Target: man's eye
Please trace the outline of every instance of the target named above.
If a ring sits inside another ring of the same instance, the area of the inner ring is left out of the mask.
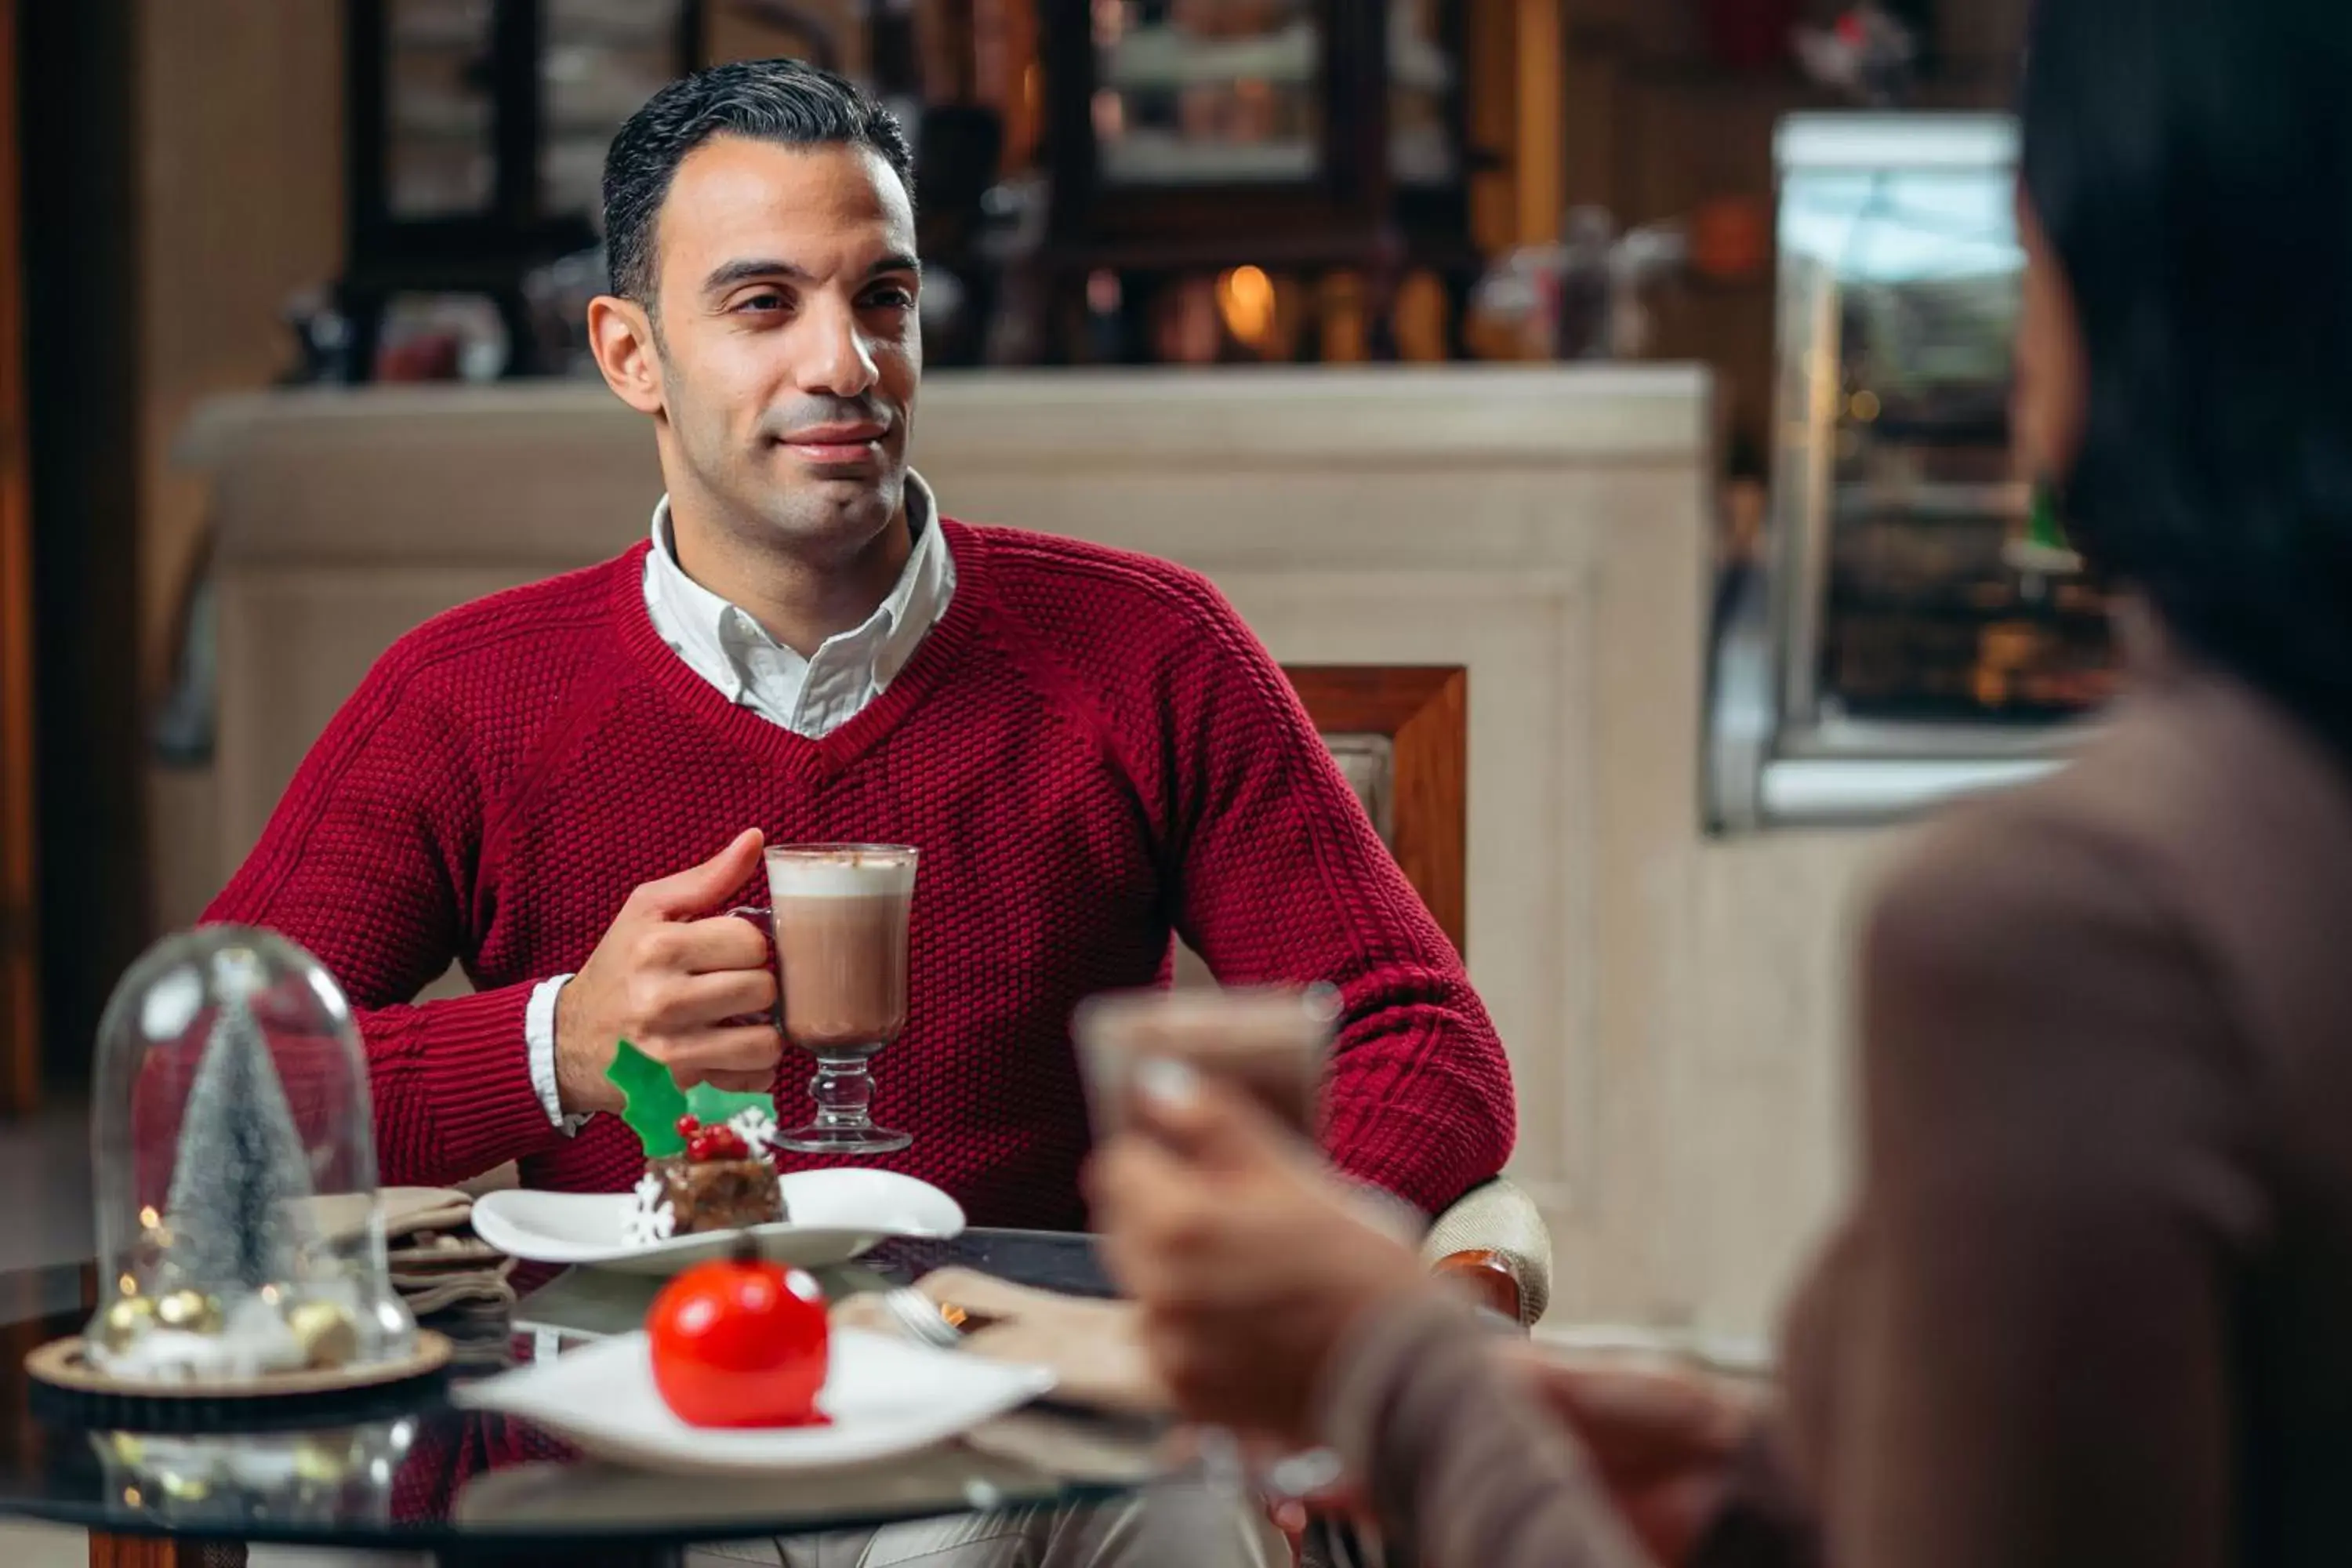
[[[892,285],[876,289],[867,296],[867,305],[876,308],[903,310],[912,308],[915,303],[915,296],[912,290],[903,286]]]
[[[765,311],[783,309],[786,302],[782,293],[772,290],[763,290],[739,300],[734,309],[739,311]]]

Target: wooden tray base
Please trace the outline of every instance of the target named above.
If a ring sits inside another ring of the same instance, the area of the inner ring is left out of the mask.
[[[100,1370],[84,1358],[84,1341],[79,1336],[54,1341],[30,1352],[24,1361],[27,1373],[45,1384],[79,1394],[131,1399],[182,1400],[261,1400],[339,1394],[378,1387],[436,1373],[447,1365],[453,1353],[450,1341],[437,1332],[420,1329],[413,1352],[400,1360],[362,1366],[276,1373],[247,1382],[168,1382],[121,1378]]]

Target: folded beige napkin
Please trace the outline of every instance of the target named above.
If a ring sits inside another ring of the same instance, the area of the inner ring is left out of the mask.
[[[512,1306],[517,1295],[508,1279],[515,1263],[473,1236],[470,1227],[471,1196],[453,1189],[387,1188],[382,1195],[385,1217],[388,1266],[393,1285],[420,1317],[466,1304]]]
[[[1150,1369],[1139,1339],[1139,1320],[1132,1304],[1072,1297],[1020,1286],[969,1269],[950,1268],[924,1276],[914,1287],[936,1302],[960,1310],[968,1319],[962,1347],[971,1353],[1051,1368],[1058,1378],[1053,1399],[1123,1414],[1160,1415],[1171,1407],[1167,1392]],[[835,1322],[887,1332],[905,1333],[876,1295],[863,1294],[846,1298],[832,1309]]]

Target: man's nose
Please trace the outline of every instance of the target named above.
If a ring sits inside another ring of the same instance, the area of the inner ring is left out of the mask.
[[[862,326],[853,309],[829,304],[806,312],[803,325],[807,335],[800,367],[800,384],[803,391],[845,398],[862,397],[877,381],[877,371]]]

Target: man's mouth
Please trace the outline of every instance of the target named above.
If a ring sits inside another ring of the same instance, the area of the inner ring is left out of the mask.
[[[818,468],[863,466],[878,462],[888,426],[877,421],[837,422],[789,431],[779,443],[803,463]]]

